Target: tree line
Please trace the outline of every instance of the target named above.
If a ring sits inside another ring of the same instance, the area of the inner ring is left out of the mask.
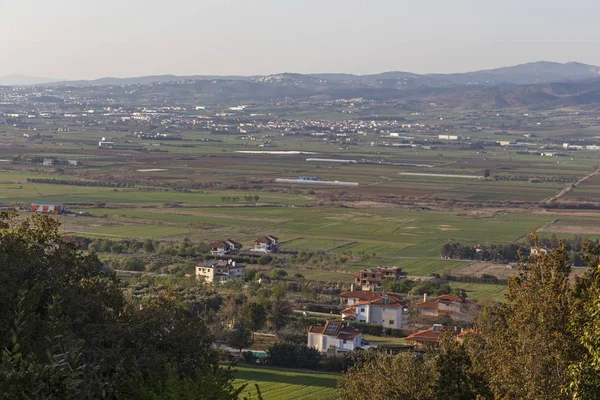
[[[241,198],[240,196],[222,196],[221,199],[222,203],[239,203],[239,202]],[[243,195],[243,200],[247,203],[256,203],[261,198],[257,195],[245,195],[244,197]]]
[[[529,255],[531,247],[542,247],[554,249],[561,245],[569,252],[572,261],[574,265],[583,265],[584,262],[580,256],[587,242],[596,247],[600,245],[600,240],[591,242],[580,236],[576,236],[569,239],[558,239],[555,234],[550,237],[538,238],[535,244],[528,239],[520,243],[496,244],[484,244],[475,246],[471,245],[464,245],[458,242],[447,243],[443,245],[440,253],[442,258],[500,262],[516,262],[520,260],[521,255],[525,256]]]
[[[28,183],[50,184],[61,185],[78,186],[101,187],[110,187],[117,188],[134,187],[135,183],[120,181],[115,182],[114,180],[109,181],[87,180],[58,179],[56,178],[27,178]]]

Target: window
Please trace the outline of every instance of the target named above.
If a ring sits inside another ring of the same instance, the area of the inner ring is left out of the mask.
[[[360,308],[360,312],[365,312],[365,308]]]
[[[344,339],[343,342],[343,344],[346,344],[347,342],[348,341]]]
[[[394,325],[395,321],[393,320],[389,320],[389,325]]]

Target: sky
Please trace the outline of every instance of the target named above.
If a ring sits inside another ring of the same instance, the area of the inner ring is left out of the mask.
[[[69,0],[0,0],[0,76],[14,74],[61,79],[90,79],[109,76],[124,77],[164,74],[189,75],[262,75],[285,72],[312,73],[322,72],[373,73],[388,71],[406,71],[418,73],[443,73],[472,71],[543,60],[561,62],[576,61],[600,66],[600,31],[597,27],[600,4],[598,0],[256,0],[105,0],[101,1]]]

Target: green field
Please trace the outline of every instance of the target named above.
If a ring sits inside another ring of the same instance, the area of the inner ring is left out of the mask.
[[[507,291],[507,286],[503,285],[484,284],[476,283],[449,282],[450,286],[454,288],[459,288],[463,289],[467,292],[467,296],[475,300],[486,298],[499,302],[505,302],[505,295]]]
[[[335,389],[338,381],[339,375],[334,374],[288,371],[280,369],[249,367],[237,367],[235,375],[236,379],[234,385],[248,384],[242,395],[246,395],[250,394],[254,400],[258,397],[254,384],[258,384],[264,400],[302,400],[319,399],[323,400],[336,399],[337,397]]]
[[[166,208],[144,207],[116,209],[81,209],[91,213],[94,217],[62,217],[65,231],[96,235],[113,235],[119,237],[152,237],[156,239],[181,239],[186,236],[194,240],[211,241],[229,237],[242,243],[248,248],[257,236],[273,234],[284,240],[291,239],[282,246],[290,250],[318,252],[332,251],[349,256],[358,256],[364,261],[342,265],[330,265],[332,269],[346,269],[353,270],[383,264],[400,266],[411,275],[425,276],[435,272],[459,269],[465,265],[466,261],[440,260],[440,249],[447,241],[457,241],[467,244],[512,242],[552,221],[552,217],[533,214],[499,213],[482,217],[476,217],[448,212],[421,212],[398,210],[343,209],[322,207],[253,207],[220,206],[203,208]]]

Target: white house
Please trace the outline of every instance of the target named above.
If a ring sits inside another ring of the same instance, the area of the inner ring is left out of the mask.
[[[210,251],[212,255],[218,255],[223,256],[229,254],[233,254],[243,246],[240,243],[236,242],[231,239],[227,239],[221,241],[210,243]]]
[[[322,352],[332,351],[341,352],[349,352],[361,348],[362,342],[362,337],[359,331],[353,328],[348,327],[341,321],[327,321],[326,326],[310,326],[308,330],[308,347],[312,347]]]
[[[222,260],[214,260],[206,263],[201,263],[196,265],[196,279],[202,279],[208,283],[217,282],[224,283],[233,280],[245,280],[245,266],[241,264],[237,264],[235,261],[231,260],[226,261]]]
[[[383,294],[380,298],[355,302],[341,312],[344,321],[353,320],[380,325],[386,328],[392,328],[399,329],[403,327],[403,305],[398,296]]]
[[[254,247],[251,251],[259,252],[263,252],[268,254],[271,253],[277,253],[279,249],[279,239],[271,235],[268,236],[257,238],[254,243]]]

